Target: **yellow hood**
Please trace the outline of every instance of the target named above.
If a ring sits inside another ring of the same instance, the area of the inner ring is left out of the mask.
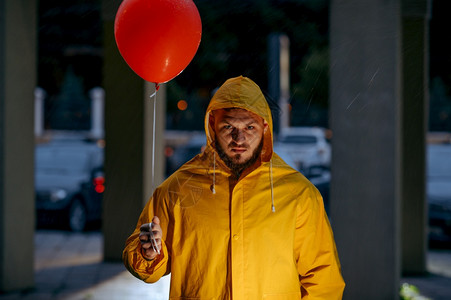
[[[271,115],[271,111],[261,90],[257,84],[247,77],[239,76],[228,80],[219,88],[212,98],[206,112],[205,121],[205,128],[207,139],[207,144],[214,148],[215,135],[213,128],[211,128],[209,120],[211,112],[218,109],[231,108],[241,108],[252,112],[263,118],[269,124],[269,130],[265,131],[264,142],[262,152],[262,161],[266,162],[271,159],[273,150],[273,138],[272,134],[273,130],[273,124]]]

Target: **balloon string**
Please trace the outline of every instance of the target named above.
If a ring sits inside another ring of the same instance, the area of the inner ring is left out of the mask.
[[[154,192],[155,186],[155,151],[156,147],[155,146],[156,126],[156,98],[157,92],[159,88],[159,84],[155,84],[155,91],[150,97],[150,98],[154,98],[153,101],[153,120],[152,147],[152,164],[151,171],[152,169],[151,179],[151,183],[152,193]]]
[[[150,99],[151,98],[155,96],[156,99],[157,90],[158,91],[160,87],[158,83],[155,83],[155,92],[154,93],[150,95]]]

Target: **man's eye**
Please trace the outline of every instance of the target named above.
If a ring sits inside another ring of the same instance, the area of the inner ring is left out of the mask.
[[[227,129],[232,129],[232,126],[230,125],[225,125],[224,128]]]
[[[250,125],[248,126],[247,127],[248,130],[253,130],[255,127],[251,125]]]

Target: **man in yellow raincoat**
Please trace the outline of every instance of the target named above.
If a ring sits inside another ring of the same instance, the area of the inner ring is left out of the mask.
[[[184,165],[158,187],[142,212],[135,230],[127,240],[123,255],[124,264],[133,275],[148,283],[156,282],[164,275],[171,273],[170,299],[231,299],[235,300],[272,299],[288,300],[293,299],[341,299],[344,286],[332,231],[319,192],[304,176],[287,165],[273,150],[272,119],[269,107],[259,87],[250,79],[240,76],[226,81],[214,95],[207,109],[205,120],[206,149]]]

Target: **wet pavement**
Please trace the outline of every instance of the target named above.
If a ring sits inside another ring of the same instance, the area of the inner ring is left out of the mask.
[[[135,278],[127,272],[121,262],[104,262],[102,258],[103,235],[99,232],[91,232],[78,234],[63,231],[49,230],[38,230],[35,235],[35,288],[28,290],[0,295],[0,300],[26,299],[35,300],[45,299],[96,300],[110,299],[114,300],[141,299],[163,300],[168,299],[169,283],[169,276],[163,278],[155,284],[147,284]],[[446,300],[451,299],[451,249],[435,249],[428,252],[428,270],[430,274],[426,276],[402,278],[401,283],[407,282],[418,287],[423,295],[435,300]]]
[[[0,295],[0,300],[26,299],[35,300],[60,299],[79,300],[110,299],[114,300],[139,299],[168,299],[170,277],[163,278],[156,284],[149,285],[135,278],[127,272],[121,262],[104,262],[102,257],[103,249],[103,241],[101,232],[76,233],[48,230],[35,232],[35,288],[20,292],[16,292]]]
[[[419,288],[422,295],[434,300],[451,300],[451,249],[429,249],[427,256],[427,267],[429,274],[425,276],[408,277],[402,278],[401,282],[406,282],[416,286]]]

